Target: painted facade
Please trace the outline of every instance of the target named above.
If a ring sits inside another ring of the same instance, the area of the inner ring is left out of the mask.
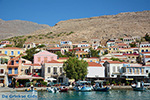
[[[46,51],[42,51],[34,55],[34,64],[42,64],[48,62],[52,60],[57,60],[57,55],[53,53]]]

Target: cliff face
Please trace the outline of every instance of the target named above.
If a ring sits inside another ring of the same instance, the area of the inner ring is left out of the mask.
[[[0,39],[7,38],[15,36],[30,34],[31,32],[42,29],[50,28],[50,26],[46,25],[39,24],[27,21],[15,20],[9,21],[5,21],[1,19],[0,20]]]
[[[114,37],[123,37],[124,35],[128,35],[137,36],[135,35],[144,36],[145,34],[150,32],[150,11],[145,11],[141,12],[132,12],[122,13],[115,15],[108,15],[96,17],[88,18],[76,19],[72,19],[58,22],[55,26],[51,27],[47,26],[40,26],[41,27],[39,28],[44,27],[43,29],[36,29],[38,28],[34,27],[33,28],[26,25],[21,21],[23,24],[18,24],[23,28],[21,31],[17,24],[13,24],[18,21],[16,21],[12,24],[13,28],[11,26],[11,30],[8,27],[6,28],[6,25],[2,28],[0,23],[0,33],[2,34],[2,30],[6,29],[8,28],[10,30],[8,31],[5,30],[3,33],[8,33],[12,35],[12,33],[18,33],[23,35],[27,33],[31,33],[30,35],[40,34],[40,42],[45,43],[57,43],[64,39],[66,40],[70,40],[73,42],[79,42],[83,40],[89,40],[92,38],[97,38],[101,40],[103,40]],[[39,38],[34,38],[36,39],[31,38],[33,39],[27,40],[30,41],[39,42]],[[49,38],[47,38],[46,34],[50,32],[53,32],[53,34],[49,35]],[[1,20],[0,22],[10,23],[9,22],[9,21],[6,22]],[[33,32],[28,31],[33,29],[34,28],[34,32],[32,31]],[[66,34],[66,33],[74,32],[71,34]],[[30,24],[32,22],[26,22]],[[31,24],[36,26],[37,24]],[[42,37],[42,35],[44,36],[46,37]],[[24,28],[25,26],[25,30]]]

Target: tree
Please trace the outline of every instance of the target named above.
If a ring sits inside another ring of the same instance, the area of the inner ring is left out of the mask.
[[[66,75],[68,78],[78,80],[79,79],[83,80],[87,74],[87,70],[88,64],[87,62],[83,60],[79,60],[78,58],[74,57],[69,57],[69,58],[63,65],[64,70],[66,73]]]
[[[118,61],[123,62],[123,61],[117,58],[113,58],[112,56],[111,60],[116,61]]]
[[[57,57],[68,57],[66,55],[62,55],[60,51],[58,51],[55,53],[59,56]]]
[[[130,43],[129,45],[132,47],[136,47],[136,43]]]
[[[42,45],[38,45],[37,48],[41,48],[46,47],[43,43]]]
[[[148,33],[146,33],[144,37],[146,41],[149,41],[150,43],[150,37]]]
[[[66,54],[65,55],[68,57],[75,57],[75,51],[70,51],[72,52],[69,51],[64,53]]]
[[[99,57],[100,50],[98,50],[98,51],[91,48],[89,50],[91,51],[89,53],[90,57]]]
[[[37,48],[33,48],[26,50],[27,55],[23,56],[24,59],[27,59],[33,62],[34,54],[38,53],[40,51],[36,51]]]

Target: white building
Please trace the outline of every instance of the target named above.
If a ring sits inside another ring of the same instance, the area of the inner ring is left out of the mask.
[[[104,69],[105,71],[105,69],[102,65],[94,62],[88,62],[88,71],[87,78],[94,78],[105,77],[104,71],[105,73]]]
[[[119,77],[120,77],[120,74],[122,73],[120,73],[123,66],[123,63],[118,61],[105,61],[104,65],[105,67],[105,77],[116,77],[114,78]]]
[[[49,78],[52,78],[57,79],[57,82],[62,83],[64,83],[66,79],[66,77],[64,75],[63,66],[63,62],[59,62],[55,60],[51,60],[53,61],[50,61],[44,64],[42,68],[43,75],[42,75],[44,78],[46,82]]]

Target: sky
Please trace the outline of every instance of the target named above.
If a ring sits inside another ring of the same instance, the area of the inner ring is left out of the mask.
[[[31,21],[40,24],[47,24],[51,26],[53,26],[60,21],[62,21],[72,19],[87,18],[96,16],[109,15],[115,15],[119,13],[126,12],[134,12],[139,11],[150,10],[150,0],[0,0],[0,19],[2,19],[6,21],[11,20],[20,20]]]

